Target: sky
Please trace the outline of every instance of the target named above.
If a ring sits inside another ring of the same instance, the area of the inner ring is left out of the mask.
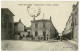
[[[41,12],[39,16],[35,18],[36,20],[41,19],[50,19],[50,15],[54,26],[60,34],[64,29],[66,25],[66,23],[72,11],[72,7],[74,3],[75,4],[78,2],[74,1],[43,1],[45,2],[41,1],[43,2],[39,1],[33,1],[35,2],[30,1],[32,2],[28,1],[2,1],[1,4],[1,8],[6,8],[10,9],[11,12],[15,15],[14,18],[14,22],[18,22],[21,17],[21,19],[22,23],[27,27],[29,27],[31,24],[32,19],[33,21],[33,17],[29,16],[31,15],[29,14],[27,9],[28,5],[32,5],[33,8],[37,7],[35,8],[41,8]],[[44,13],[44,18],[43,16]]]

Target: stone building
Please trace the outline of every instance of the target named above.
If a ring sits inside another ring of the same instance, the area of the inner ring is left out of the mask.
[[[1,39],[12,39],[12,37],[14,34],[14,19],[13,21],[14,17],[14,14],[7,8],[1,8]]]
[[[72,13],[69,17],[68,22],[67,20],[66,26],[63,33],[64,37],[71,40],[73,38],[72,35]]]
[[[15,34],[19,35],[21,34],[19,33],[24,31],[24,25],[21,21],[21,20],[20,18],[19,22],[14,22],[14,34],[17,35]]]
[[[69,18],[66,24],[66,26],[63,32],[63,36],[68,39],[71,39],[77,42],[78,42],[78,1],[76,5],[73,5],[73,9]]]
[[[24,26],[24,31],[20,32],[20,34],[23,38],[23,36],[26,37],[26,38],[31,36],[31,28],[29,27]]]
[[[34,38],[35,37],[39,37],[44,39],[45,40],[46,40],[48,36],[48,38],[53,38],[58,36],[58,33],[52,22],[51,18],[50,16],[50,20],[46,19],[35,20],[31,21],[31,32]]]
[[[77,42],[78,42],[78,1],[76,5],[73,5],[72,16],[73,18],[72,22],[73,20],[73,27],[72,25],[73,32],[72,30],[73,34],[73,40]]]

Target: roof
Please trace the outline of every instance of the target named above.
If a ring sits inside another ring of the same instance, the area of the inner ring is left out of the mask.
[[[16,25],[20,22],[14,22],[14,25]]]
[[[28,27],[26,27],[27,30],[28,28],[28,30],[32,28]]]
[[[14,16],[14,14],[7,8],[1,8],[1,13],[6,13],[6,14]]]
[[[24,26],[24,29],[31,30],[31,28],[29,27]]]
[[[39,19],[41,20],[30,21],[33,22],[41,22],[45,21],[46,22],[51,20],[45,19]]]
[[[21,22],[14,22],[14,25],[20,23],[24,24]]]

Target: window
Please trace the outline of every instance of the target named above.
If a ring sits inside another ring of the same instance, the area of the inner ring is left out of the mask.
[[[9,31],[8,33],[9,35],[12,34],[12,31]]]
[[[71,26],[73,26],[73,22],[72,21]]]
[[[44,40],[46,40],[46,32],[44,30],[43,33]]]
[[[46,36],[46,32],[44,30],[43,32],[43,36]]]
[[[25,32],[27,32],[27,29],[24,29]]]
[[[45,23],[43,23],[43,28],[45,28]]]
[[[5,14],[5,18],[3,19],[8,20],[9,20],[9,15],[7,14]]]
[[[36,23],[35,26],[35,28],[38,28],[38,23]]]
[[[28,38],[30,36],[30,32],[28,32]]]
[[[38,32],[36,30],[35,32],[35,36],[38,36]]]
[[[9,26],[8,26],[11,30],[12,26],[12,23],[9,23]]]
[[[10,23],[10,28],[12,28],[12,23]]]
[[[5,22],[1,24],[4,29],[7,28],[7,23]]]

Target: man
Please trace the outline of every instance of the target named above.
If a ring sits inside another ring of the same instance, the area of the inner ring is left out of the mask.
[[[58,40],[58,35],[57,37],[57,42]]]
[[[47,35],[47,42],[48,40],[48,33]]]
[[[60,38],[62,42],[62,35]]]

